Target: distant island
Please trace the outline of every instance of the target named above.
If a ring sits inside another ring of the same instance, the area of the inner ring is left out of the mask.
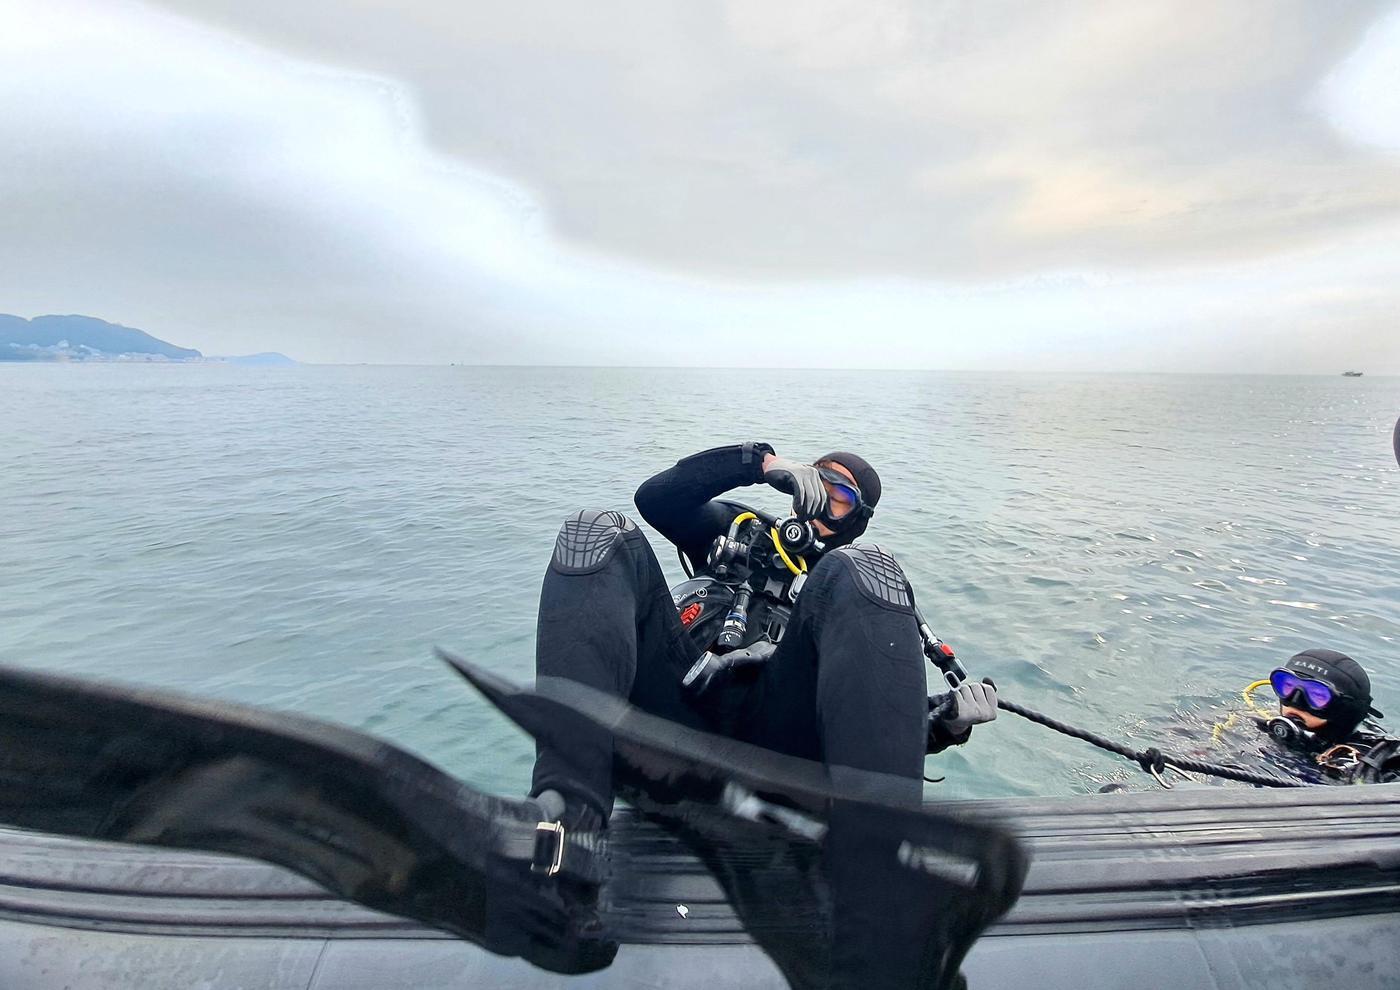
[[[218,363],[269,366],[297,364],[294,360],[276,352],[227,357],[206,357],[197,349],[181,347],[159,339],[141,330],[82,315],[46,315],[29,319],[0,313],[0,362],[117,362]]]

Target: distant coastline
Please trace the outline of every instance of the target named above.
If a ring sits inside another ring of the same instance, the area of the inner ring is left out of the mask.
[[[261,366],[289,366],[298,363],[277,351],[238,356],[205,356],[198,349],[182,347],[160,339],[141,330],[83,315],[45,315],[31,319],[0,313],[0,362],[17,363],[209,363]]]

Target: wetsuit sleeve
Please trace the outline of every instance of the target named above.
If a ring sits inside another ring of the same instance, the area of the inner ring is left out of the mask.
[[[711,449],[683,458],[672,467],[648,479],[637,490],[634,501],[642,517],[668,540],[685,553],[696,567],[703,564],[710,545],[716,536],[725,531],[735,515],[733,507],[715,498],[734,488],[760,483],[763,479],[762,464],[764,454],[774,452],[770,444],[750,442]]]
[[[968,741],[972,732],[972,727],[970,726],[960,734],[952,734],[941,720],[935,720],[930,724],[927,745],[927,754],[936,754],[952,746],[961,745]]]

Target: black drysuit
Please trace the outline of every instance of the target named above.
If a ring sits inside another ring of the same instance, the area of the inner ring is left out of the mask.
[[[1297,747],[1269,738],[1266,720],[1251,718],[1239,731],[1240,739],[1228,764],[1296,780],[1306,784],[1350,784],[1400,781],[1400,745],[1390,736],[1364,728],[1355,729],[1343,742],[1348,751],[1337,747],[1332,741],[1315,741]],[[1203,746],[1201,758],[1219,760],[1219,754]],[[1252,734],[1256,728],[1264,736],[1255,744]],[[1318,758],[1325,752],[1332,758],[1322,764]]]
[[[936,731],[930,746],[924,660],[909,587],[893,558],[871,544],[829,550],[809,573],[777,651],[735,698],[731,690],[694,699],[681,687],[682,678],[701,653],[682,626],[656,556],[638,526],[619,512],[583,511],[566,520],[544,579],[537,634],[537,676],[568,678],[626,699],[642,709],[680,723],[830,765],[889,774],[909,782],[903,793],[913,803],[920,799],[924,753],[966,740]],[[739,510],[716,497],[734,488],[761,483],[764,445],[746,444],[713,449],[686,458],[645,482],[634,497],[642,516],[701,569],[713,538],[726,531]],[[574,744],[565,752],[542,747],[535,764],[532,793],[553,789],[586,801],[607,816],[612,807],[612,751],[607,733],[580,726]]]

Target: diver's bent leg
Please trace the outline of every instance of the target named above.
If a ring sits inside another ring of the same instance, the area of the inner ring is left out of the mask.
[[[906,579],[894,558],[874,545],[857,544],[835,551],[828,560],[830,591],[828,607],[815,616],[813,635],[818,658],[817,714],[825,763],[890,774],[913,781],[915,797],[920,796],[927,731],[927,686],[921,640]]]
[[[839,789],[859,795],[877,790],[879,797],[916,806],[921,802],[927,714],[927,691],[921,643],[907,582],[895,559],[875,546],[857,544],[832,552],[813,573],[801,597],[817,590],[803,631],[816,656],[815,715],[823,759]],[[886,829],[865,804],[838,802],[833,808],[824,861],[832,887],[832,984],[839,987],[888,988],[924,985],[929,970],[940,963],[926,958],[932,934],[940,930],[938,919],[955,906],[929,900],[928,878],[899,864],[900,833]],[[878,781],[842,771],[847,767],[882,774]]]
[[[537,631],[536,676],[565,678],[631,701],[665,717],[683,718],[679,682],[686,660],[685,637],[656,557],[634,522],[618,512],[583,510],[564,521],[542,587]],[[576,743],[564,751],[539,746],[531,790],[534,796],[551,789],[586,802],[606,819],[612,808],[612,739],[606,732],[581,722],[571,734]]]
[[[920,637],[905,579],[895,560],[876,546],[858,544],[829,553],[813,571],[799,598],[788,631],[766,671],[760,735],[751,740],[777,750],[826,763],[838,777],[843,766],[887,775],[901,782],[888,797],[915,804],[920,798],[926,737],[927,696]]]

